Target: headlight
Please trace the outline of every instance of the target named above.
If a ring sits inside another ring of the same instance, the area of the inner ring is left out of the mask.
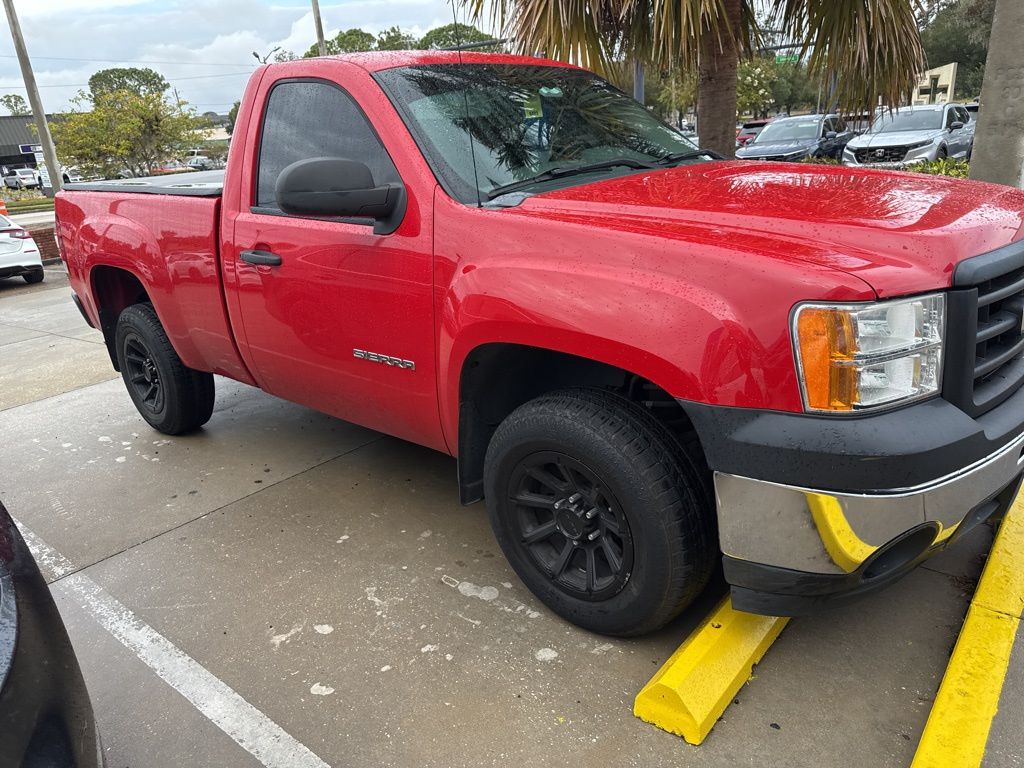
[[[922,399],[938,392],[941,386],[942,345],[944,336],[945,297],[942,293],[909,299],[845,305],[810,303],[798,305],[793,318],[794,344],[805,409],[818,412],[853,413],[873,408]]]
[[[917,149],[928,146],[934,143],[936,139],[935,138],[926,140],[907,145],[907,150],[912,150]]]

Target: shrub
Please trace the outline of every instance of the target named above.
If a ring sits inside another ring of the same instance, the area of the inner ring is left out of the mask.
[[[908,167],[907,170],[928,174],[946,176],[956,178],[968,178],[969,174],[969,165],[967,161],[957,159],[944,158],[933,161],[918,163]]]

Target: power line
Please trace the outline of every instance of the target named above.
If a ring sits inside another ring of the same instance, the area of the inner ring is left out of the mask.
[[[244,75],[248,76],[253,73],[251,71],[190,76],[171,78],[164,78],[169,82],[175,82],[185,80],[203,79],[225,77],[239,76]],[[90,83],[51,84],[41,85],[38,88],[55,88],[88,87]],[[12,89],[25,90],[24,86],[8,85],[0,85],[0,90],[12,90]]]
[[[34,60],[70,61],[77,62],[102,63],[139,64],[154,64],[177,65],[182,64],[204,66],[226,66],[235,67],[239,66],[239,62],[228,63],[149,60],[98,59],[88,58],[33,56]],[[0,55],[0,58],[6,58],[13,59],[17,57],[13,55]]]

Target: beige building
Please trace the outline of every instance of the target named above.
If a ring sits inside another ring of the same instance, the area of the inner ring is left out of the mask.
[[[954,89],[956,83],[957,63],[953,62],[943,66],[930,69],[922,74],[914,90],[911,101],[911,105],[943,104],[953,100]]]

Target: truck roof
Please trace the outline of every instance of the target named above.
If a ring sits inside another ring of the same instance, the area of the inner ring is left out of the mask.
[[[407,66],[441,64],[487,64],[548,66],[579,69],[577,66],[555,60],[526,56],[468,51],[411,50],[409,51],[387,51],[356,53],[325,57],[327,59],[339,59],[351,62],[371,72]],[[292,62],[281,62],[268,65],[269,68],[289,67]]]

